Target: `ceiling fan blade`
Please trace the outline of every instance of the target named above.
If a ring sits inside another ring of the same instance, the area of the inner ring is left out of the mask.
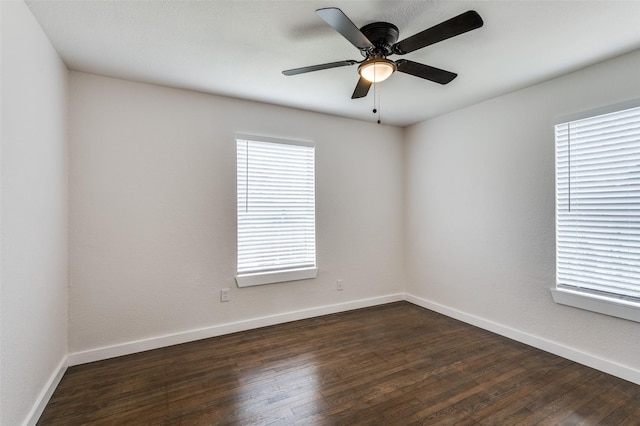
[[[408,60],[401,59],[396,61],[397,71],[405,73],[441,84],[447,84],[457,77],[457,74],[444,70]]]
[[[476,11],[471,10],[457,16],[407,38],[397,43],[393,47],[393,52],[401,55],[412,52],[427,46],[467,32],[483,26],[483,20]]]
[[[316,12],[322,19],[356,47],[361,50],[365,50],[375,47],[371,42],[339,8],[324,8],[316,10]]]
[[[372,83],[362,77],[361,76],[352,95],[351,99],[354,99],[366,97]]]
[[[339,67],[353,65],[358,62],[354,60],[344,60],[346,61],[341,61],[310,66],[292,69],[282,71],[283,75],[290,76],[305,73],[321,70]]]

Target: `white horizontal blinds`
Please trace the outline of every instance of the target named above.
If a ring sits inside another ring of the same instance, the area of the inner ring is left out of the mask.
[[[584,291],[640,300],[640,107],[556,125],[556,176],[557,286]]]
[[[310,146],[237,139],[237,213],[238,275],[291,270],[315,267],[316,261],[315,248],[315,182],[314,147]]]

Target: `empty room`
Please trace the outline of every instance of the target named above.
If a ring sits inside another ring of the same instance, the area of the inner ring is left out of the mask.
[[[0,425],[476,425],[638,425],[640,413],[640,1],[265,1],[1,0],[0,271]]]

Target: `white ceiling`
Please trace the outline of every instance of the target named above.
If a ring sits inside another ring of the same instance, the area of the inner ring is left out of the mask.
[[[88,1],[27,0],[28,5],[69,69],[103,75],[282,105],[375,122],[373,87],[366,98],[355,100],[349,99],[358,80],[357,66],[337,68],[288,77],[281,74],[281,70],[349,59],[362,60],[359,51],[315,14],[316,8],[339,7],[359,27],[374,21],[392,22],[400,28],[400,40],[468,10],[476,10],[484,20],[483,27],[401,57],[458,73],[458,78],[444,86],[398,72],[378,85],[376,91],[383,123],[405,126],[640,48],[640,0],[552,1],[464,1],[450,0],[428,1],[243,1],[132,1],[126,0]]]

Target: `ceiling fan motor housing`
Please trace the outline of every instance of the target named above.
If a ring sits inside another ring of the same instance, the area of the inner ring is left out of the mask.
[[[395,25],[385,22],[375,22],[363,26],[360,30],[371,42],[376,48],[373,52],[362,51],[363,55],[369,56],[369,54],[386,56],[391,54],[393,44],[395,44],[399,37],[399,30]]]

